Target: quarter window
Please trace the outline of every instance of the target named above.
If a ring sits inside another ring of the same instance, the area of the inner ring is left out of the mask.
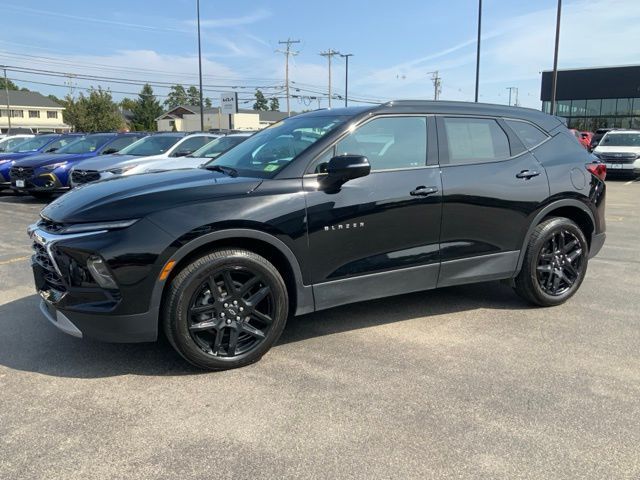
[[[369,160],[372,170],[385,170],[426,166],[427,138],[426,117],[386,117],[373,120],[363,125],[337,143],[335,155],[351,154],[363,155]]]
[[[495,120],[491,119],[469,118],[444,118],[443,120],[446,134],[449,160],[449,164],[458,164],[477,163],[501,160],[510,157],[510,149],[507,135]]]
[[[526,122],[513,120],[505,120],[505,122],[516,134],[526,147],[530,149],[542,143],[548,136],[532,124]]]

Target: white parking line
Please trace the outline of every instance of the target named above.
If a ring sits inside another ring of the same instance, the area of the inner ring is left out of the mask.
[[[636,182],[636,180],[633,180],[626,182],[625,185],[629,185]]]

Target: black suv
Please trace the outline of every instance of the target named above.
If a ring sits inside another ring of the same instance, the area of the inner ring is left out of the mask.
[[[353,302],[452,285],[502,279],[511,283],[519,295],[538,306],[562,304],[576,292],[585,277],[588,261],[604,244],[605,166],[595,162],[557,118],[530,109],[452,102],[397,101],[378,106],[315,111],[292,117],[263,130],[201,168],[143,174],[103,181],[69,192],[43,209],[40,222],[30,228],[34,249],[33,263],[36,285],[42,299],[41,310],[55,326],[73,335],[117,342],[154,341],[162,329],[173,346],[188,361],[207,370],[243,366],[260,358],[277,340],[289,315],[299,315]]]

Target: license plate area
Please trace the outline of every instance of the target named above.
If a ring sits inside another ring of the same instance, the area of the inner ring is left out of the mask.
[[[16,186],[20,188],[24,188],[25,186],[25,181],[23,180],[16,180]]]
[[[47,271],[42,266],[37,263],[33,262],[32,267],[34,278],[35,284],[37,291],[43,291],[47,289],[48,285],[47,286],[46,275],[45,277]]]

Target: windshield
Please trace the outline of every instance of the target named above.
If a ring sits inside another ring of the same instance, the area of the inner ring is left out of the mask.
[[[93,152],[115,137],[112,135],[89,135],[72,142],[56,151],[55,153],[66,154],[80,154]]]
[[[249,136],[227,136],[218,138],[208,143],[190,155],[190,157],[207,158],[216,158],[227,151],[246,140]]]
[[[600,146],[613,147],[618,147],[622,146],[627,147],[640,147],[640,132],[636,133],[624,133],[606,134],[600,143]]]
[[[27,139],[26,137],[11,137],[0,140],[0,152],[14,152],[17,147]]]
[[[272,177],[279,171],[305,150],[336,127],[351,117],[347,116],[328,115],[324,116],[307,117],[303,116],[290,118],[275,124],[253,135],[236,147],[230,150],[204,165],[204,168],[215,165],[234,168],[239,175],[266,178]]]
[[[26,152],[38,150],[57,137],[58,136],[38,136],[22,142],[13,149],[12,152]]]
[[[167,151],[184,137],[179,136],[153,135],[152,136],[146,137],[135,142],[119,151],[118,153],[124,155],[146,156],[162,154]]]

